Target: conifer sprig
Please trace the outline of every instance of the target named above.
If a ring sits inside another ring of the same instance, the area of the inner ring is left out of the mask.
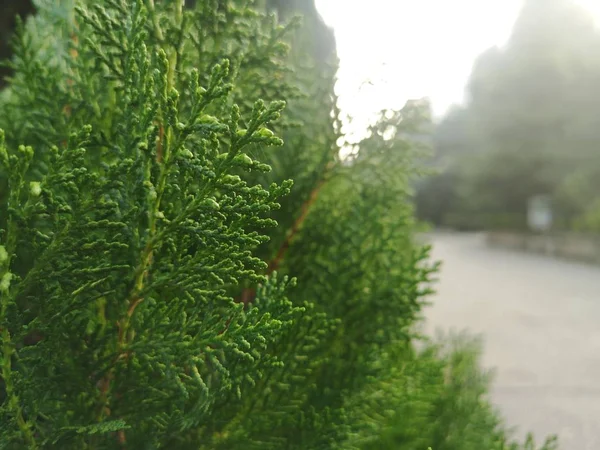
[[[291,188],[288,182],[265,189],[242,180],[234,171],[269,171],[269,166],[244,153],[249,145],[273,146],[283,144],[266,126],[277,120],[285,103],[257,101],[241,129],[239,108],[234,104],[226,117],[207,113],[207,108],[231,94],[228,60],[214,67],[206,85],[202,88],[198,70],[186,73],[184,85],[178,81],[173,59],[147,39],[147,13],[142,2],[112,2],[88,10],[80,8],[82,43],[76,60],[73,93],[88,86],[90,62],[100,62],[99,74],[116,94],[111,101],[102,105],[114,119],[71,135],[63,148],[55,147],[45,157],[49,170],[25,192],[27,170],[34,156],[32,148],[20,147],[21,156],[11,155],[2,147],[1,158],[10,177],[9,222],[2,235],[2,247],[9,256],[3,262],[3,325],[4,363],[6,389],[22,438],[30,442],[34,432],[44,442],[64,443],[89,438],[88,443],[109,442],[100,437],[116,432],[115,442],[134,443],[149,427],[158,427],[165,436],[197,427],[220,396],[230,391],[237,393],[255,377],[236,375],[235,366],[261,361],[260,349],[276,336],[283,322],[255,308],[244,313],[226,293],[227,287],[245,280],[255,283],[267,280],[258,273],[266,265],[251,252],[267,238],[259,230],[276,224],[265,215],[278,206],[277,200]],[[46,395],[41,398],[19,398],[9,379],[27,369],[29,386],[46,383]],[[34,329],[39,337],[35,345],[13,350]],[[31,265],[22,256],[25,246],[36,253]],[[145,412],[133,408],[132,396],[140,396]],[[80,425],[74,427],[66,411],[77,411]],[[9,286],[10,264],[20,268]],[[23,417],[25,411],[34,423],[32,431]],[[34,363],[43,355],[49,355],[42,366]],[[137,423],[132,437],[125,430]],[[65,362],[63,355],[66,348],[72,356]],[[17,351],[19,364],[10,365]],[[30,245],[26,243],[32,231],[35,236]]]

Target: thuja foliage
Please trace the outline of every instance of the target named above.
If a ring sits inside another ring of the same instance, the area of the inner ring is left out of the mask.
[[[534,449],[533,443],[509,444],[503,426],[485,398],[487,381],[477,368],[476,351],[430,344],[417,351],[414,324],[418,321],[435,265],[417,242],[408,188],[419,134],[428,122],[427,108],[417,103],[382,118],[348,160],[338,158],[340,131],[333,92],[334,66],[314,59],[312,34],[297,28],[296,20],[282,25],[257,2],[206,0],[186,6],[184,1],[116,0],[85,2],[37,0],[38,17],[20,27],[15,41],[14,76],[0,98],[2,135],[0,141],[0,448],[114,449],[342,449]]]

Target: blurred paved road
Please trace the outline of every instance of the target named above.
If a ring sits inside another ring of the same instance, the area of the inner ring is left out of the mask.
[[[528,254],[487,248],[481,236],[472,234],[435,234],[432,239],[434,246],[434,258],[444,261],[434,305],[427,310],[428,329],[431,333],[436,328],[462,330],[466,328],[483,336],[485,345],[484,366],[496,368],[496,380],[492,395],[510,425],[518,427],[520,431],[532,430],[539,438],[557,432],[563,450],[600,450],[600,268]]]

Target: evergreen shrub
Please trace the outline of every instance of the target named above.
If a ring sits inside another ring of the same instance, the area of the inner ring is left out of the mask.
[[[0,449],[396,449],[531,449],[531,445],[508,444],[504,428],[486,399],[487,379],[478,368],[476,348],[433,343],[416,348],[421,339],[415,331],[436,265],[429,260],[428,248],[418,243],[409,190],[420,133],[429,122],[427,105],[413,102],[400,111],[384,114],[348,159],[339,158],[341,132],[333,87],[336,61],[316,60],[314,36],[294,20],[282,25],[257,2],[205,0],[186,6],[184,1],[108,0],[89,2],[37,0],[37,16],[20,26],[14,42],[13,76],[0,98],[0,301]]]

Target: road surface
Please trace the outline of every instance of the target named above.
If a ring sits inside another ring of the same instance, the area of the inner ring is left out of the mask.
[[[433,304],[426,312],[428,331],[454,329],[458,331],[468,329],[483,336],[485,348],[483,365],[496,370],[496,378],[491,398],[503,413],[508,425],[518,427],[520,435],[528,430],[533,431],[538,439],[551,434],[558,434],[562,450],[600,450],[600,268],[518,252],[487,248],[480,234],[434,234],[431,241],[434,246],[433,257],[444,262]]]

